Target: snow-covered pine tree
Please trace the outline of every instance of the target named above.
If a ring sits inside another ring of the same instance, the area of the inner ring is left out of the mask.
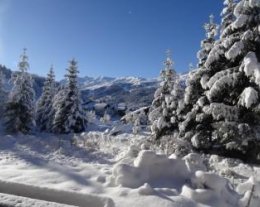
[[[221,38],[223,38],[227,35],[232,31],[230,27],[229,27],[235,20],[234,9],[237,3],[237,0],[224,0],[224,8],[221,13],[222,18],[221,25]]]
[[[197,101],[201,109],[192,114],[195,120],[190,128],[186,128],[186,135],[188,134],[191,142],[194,147],[199,150],[205,150],[209,152],[218,153],[234,157],[239,157],[245,160],[253,162],[259,162],[260,143],[258,138],[258,134],[260,127],[260,103],[259,105],[260,85],[260,33],[259,28],[260,20],[259,16],[260,12],[260,2],[253,0],[241,0],[234,8],[233,13],[235,17],[234,21],[226,25],[222,31],[221,38],[216,43],[209,54],[207,59],[204,65],[208,71],[206,79],[201,82],[205,96],[199,97]]]
[[[2,118],[5,106],[7,99],[8,94],[7,93],[4,89],[4,75],[2,71],[0,71],[0,119]]]
[[[53,67],[52,65],[44,83],[43,90],[42,94],[37,102],[36,109],[36,121],[37,125],[41,131],[51,131],[54,116],[53,103],[53,99],[55,95],[56,91],[55,77]]]
[[[181,100],[180,88],[180,84],[178,76],[173,68],[173,62],[171,56],[170,51],[167,51],[167,57],[164,63],[165,67],[161,72],[161,80],[162,78],[161,86],[157,89],[155,93],[154,98],[151,109],[149,113],[149,120],[152,124],[151,129],[155,139],[159,139],[162,136],[168,134],[172,134],[174,130],[176,130],[178,125],[177,116],[177,109],[180,98]]]
[[[86,126],[87,122],[86,116],[82,108],[80,93],[77,83],[77,74],[78,72],[77,67],[77,63],[73,58],[69,63],[69,68],[67,69],[68,73],[65,77],[67,78],[67,82],[66,86],[61,89],[55,97],[54,103],[54,107],[55,113],[53,124],[53,131],[57,133],[67,133],[74,132],[76,133],[84,131]]]
[[[8,100],[5,111],[5,121],[6,131],[13,133],[20,132],[26,134],[30,132],[34,125],[34,97],[35,93],[33,87],[33,83],[31,75],[27,72],[29,68],[28,57],[26,54],[26,50],[25,48],[21,57],[20,61],[18,64],[19,72],[15,73],[12,79],[14,85],[9,95]]]
[[[210,14],[210,22],[204,24],[204,28],[206,33],[206,39],[202,40],[201,43],[201,49],[202,50],[198,51],[197,56],[199,61],[198,66],[199,69],[195,69],[191,71],[190,70],[189,77],[186,84],[187,86],[186,88],[184,101],[185,103],[185,107],[184,111],[190,111],[191,109],[197,101],[200,96],[202,95],[203,91],[201,81],[205,81],[206,78],[207,80],[207,74],[208,72],[204,65],[210,52],[214,45],[216,36],[218,32],[218,26],[214,21],[214,16]],[[203,70],[198,70],[201,69]]]
[[[193,132],[193,128],[196,124],[197,120],[196,119],[196,114],[201,112],[201,104],[206,101],[206,98],[204,92],[203,86],[204,82],[208,80],[208,74],[210,71],[205,67],[205,63],[216,41],[215,39],[218,31],[218,25],[214,21],[214,16],[210,15],[210,19],[209,23],[204,24],[204,28],[206,33],[206,39],[201,41],[201,50],[197,54],[198,59],[199,63],[198,64],[198,68],[190,71],[189,76],[186,82],[187,88],[186,86],[184,97],[184,105],[178,109],[179,113],[179,117],[181,124],[179,124],[179,131],[181,137],[189,137]],[[204,125],[205,130],[206,131],[207,125]]]

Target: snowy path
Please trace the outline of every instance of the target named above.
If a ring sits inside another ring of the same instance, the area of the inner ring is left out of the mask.
[[[40,187],[18,183],[8,182],[0,180],[0,193],[2,193],[20,196],[30,198],[58,203],[72,205],[83,207],[114,207],[114,205],[113,201],[109,198],[92,195],[66,191]]]
[[[0,193],[0,207],[77,207],[75,206],[69,205],[56,203],[47,201],[33,199],[19,196],[15,196],[13,195]]]

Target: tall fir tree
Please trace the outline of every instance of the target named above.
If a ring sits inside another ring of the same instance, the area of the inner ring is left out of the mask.
[[[34,99],[35,93],[33,87],[33,81],[31,76],[28,72],[29,67],[28,58],[26,54],[26,49],[24,49],[23,53],[20,58],[20,62],[18,64],[19,71],[13,75],[12,79],[13,83],[13,87],[9,95],[8,100],[5,111],[5,124],[7,132],[14,133],[20,132],[26,134],[30,132],[35,124],[34,117]]]
[[[186,106],[185,111],[189,111],[193,107],[197,100],[197,99],[203,92],[201,81],[204,81],[207,77],[206,75],[208,71],[207,70],[204,65],[210,52],[212,49],[215,43],[215,39],[218,31],[218,26],[214,21],[214,16],[210,14],[210,19],[209,23],[205,23],[204,26],[206,37],[206,39],[202,40],[201,43],[201,50],[197,53],[197,57],[199,61],[198,66],[198,68],[203,70],[193,70],[189,73],[189,77],[187,81],[187,86],[185,95],[184,100]]]
[[[53,131],[57,133],[69,133],[73,132],[77,133],[85,130],[87,122],[86,115],[82,108],[82,103],[79,89],[77,83],[77,74],[78,72],[77,67],[77,63],[73,58],[69,63],[69,68],[67,69],[68,73],[65,77],[67,78],[67,83],[65,87],[61,89],[55,97],[54,105],[55,115],[53,123]]]
[[[195,107],[199,108],[193,114],[193,122],[185,123],[185,121],[181,124],[181,128],[185,133],[185,137],[189,139],[195,149],[210,152],[222,154],[234,157],[238,157],[251,162],[260,162],[259,158],[260,144],[257,137],[260,129],[260,103],[259,105],[260,85],[260,36],[259,28],[260,20],[259,16],[260,10],[260,5],[258,1],[250,0],[242,0],[235,5],[233,10],[234,20],[228,24],[222,25],[223,29],[219,39],[210,52],[204,65],[207,70],[207,78],[201,83],[204,90],[201,96],[196,100],[199,104]]]
[[[231,25],[235,20],[234,10],[237,3],[237,0],[225,0],[224,3],[224,8],[221,13],[222,18],[221,25],[221,38],[223,38],[229,34],[232,30]]]
[[[53,101],[56,91],[55,75],[54,74],[53,66],[52,65],[45,81],[42,94],[37,102],[36,109],[36,121],[37,125],[41,131],[51,131],[54,117],[53,105]]]
[[[177,109],[181,94],[180,86],[180,82],[178,76],[173,68],[173,62],[171,56],[170,51],[167,51],[167,57],[164,63],[165,67],[161,72],[161,80],[162,78],[161,86],[157,89],[155,93],[153,102],[150,111],[149,115],[149,119],[152,125],[151,129],[155,139],[159,139],[163,135],[170,133],[177,128],[178,124],[177,115],[176,109]]]
[[[182,120],[179,126],[179,130],[180,136],[185,137],[190,134],[186,134],[187,131],[191,133],[190,130],[196,122],[196,118],[195,114],[201,110],[200,105],[202,103],[206,100],[204,93],[203,84],[208,78],[209,69],[205,67],[205,63],[216,41],[216,36],[218,32],[218,25],[214,21],[214,16],[210,15],[209,19],[210,19],[209,23],[205,23],[204,26],[205,31],[206,39],[201,41],[201,50],[197,54],[198,62],[198,68],[190,71],[188,79],[186,82],[187,88],[186,86],[184,97],[184,104],[178,110],[179,120]],[[205,124],[205,131],[207,126]]]

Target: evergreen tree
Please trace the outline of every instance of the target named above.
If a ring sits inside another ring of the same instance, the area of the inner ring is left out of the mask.
[[[53,99],[56,91],[55,87],[56,87],[55,81],[55,77],[53,69],[53,67],[52,65],[45,81],[42,94],[37,103],[36,114],[36,121],[37,125],[41,131],[51,131],[54,116],[53,109]]]
[[[57,133],[68,133],[73,132],[77,133],[85,130],[86,124],[87,123],[86,116],[83,110],[81,101],[80,92],[77,85],[77,74],[78,72],[77,67],[77,63],[74,59],[69,62],[70,64],[67,70],[68,72],[66,76],[68,82],[55,97],[54,104],[55,115],[53,123],[53,131]]]
[[[210,14],[210,22],[203,25],[206,33],[206,39],[202,40],[201,43],[201,50],[197,53],[198,61],[199,59],[198,68],[203,70],[193,70],[189,73],[189,77],[187,82],[187,86],[184,101],[186,106],[185,111],[189,111],[194,105],[203,92],[201,81],[205,81],[207,78],[207,72],[208,72],[204,65],[206,61],[209,54],[213,47],[215,42],[215,38],[217,34],[218,29],[218,25],[214,23],[214,16]]]
[[[180,137],[189,137],[193,133],[192,129],[197,121],[195,115],[201,111],[200,105],[206,101],[203,86],[205,81],[207,81],[209,77],[208,78],[209,69],[205,67],[205,63],[216,41],[215,39],[217,34],[218,29],[218,25],[214,21],[214,16],[210,14],[210,22],[203,25],[206,33],[206,39],[201,41],[201,50],[197,54],[198,59],[199,63],[198,64],[198,68],[193,70],[189,72],[189,77],[186,84],[187,86],[185,90],[184,99],[184,105],[178,109],[179,120],[182,120],[179,126]],[[203,125],[203,130],[207,131],[207,125]]]
[[[173,66],[173,62],[170,55],[170,51],[167,51],[167,57],[164,63],[165,67],[161,72],[161,76],[162,80],[161,86],[157,89],[155,93],[154,98],[151,109],[149,115],[149,119],[152,124],[151,128],[152,132],[156,139],[158,139],[162,136],[172,132],[172,131],[177,129],[177,111],[178,103],[181,98],[180,88],[180,84],[179,79],[175,71],[172,66]]]
[[[26,50],[25,48],[18,65],[19,70],[12,78],[13,84],[14,84],[12,89],[9,95],[8,100],[5,111],[5,120],[6,130],[13,133],[20,132],[25,133],[25,134],[30,132],[34,124],[34,94],[32,77],[28,72],[29,67],[28,58],[26,54]]]
[[[234,9],[237,3],[237,0],[225,0],[224,2],[224,6],[225,6],[221,13],[222,18],[221,25],[221,38],[223,38],[229,34],[232,30],[231,25],[235,20]]]
[[[4,75],[2,71],[0,71],[0,118],[2,118],[4,111],[5,106],[7,99],[8,94],[7,93],[4,89]]]
[[[179,126],[185,132],[185,137],[189,139],[195,149],[237,157],[252,161],[259,161],[257,157],[260,149],[260,144],[257,137],[257,133],[260,128],[260,104],[259,106],[260,84],[260,43],[259,26],[260,20],[259,16],[260,10],[260,5],[258,1],[248,0],[242,0],[233,8],[234,21],[227,24],[222,20],[222,32],[220,40],[218,40],[210,52],[204,65],[207,71],[207,78],[201,82],[203,90],[202,95],[197,98],[197,110],[192,112],[193,122],[185,121]]]

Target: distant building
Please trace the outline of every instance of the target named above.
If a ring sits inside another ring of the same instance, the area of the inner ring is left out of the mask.
[[[118,103],[117,109],[118,113],[120,116],[124,116],[126,113],[127,107],[126,103],[122,102],[120,103]]]
[[[106,103],[97,103],[94,105],[94,109],[97,115],[99,116],[103,116],[107,110],[108,111],[110,109],[110,105]]]

